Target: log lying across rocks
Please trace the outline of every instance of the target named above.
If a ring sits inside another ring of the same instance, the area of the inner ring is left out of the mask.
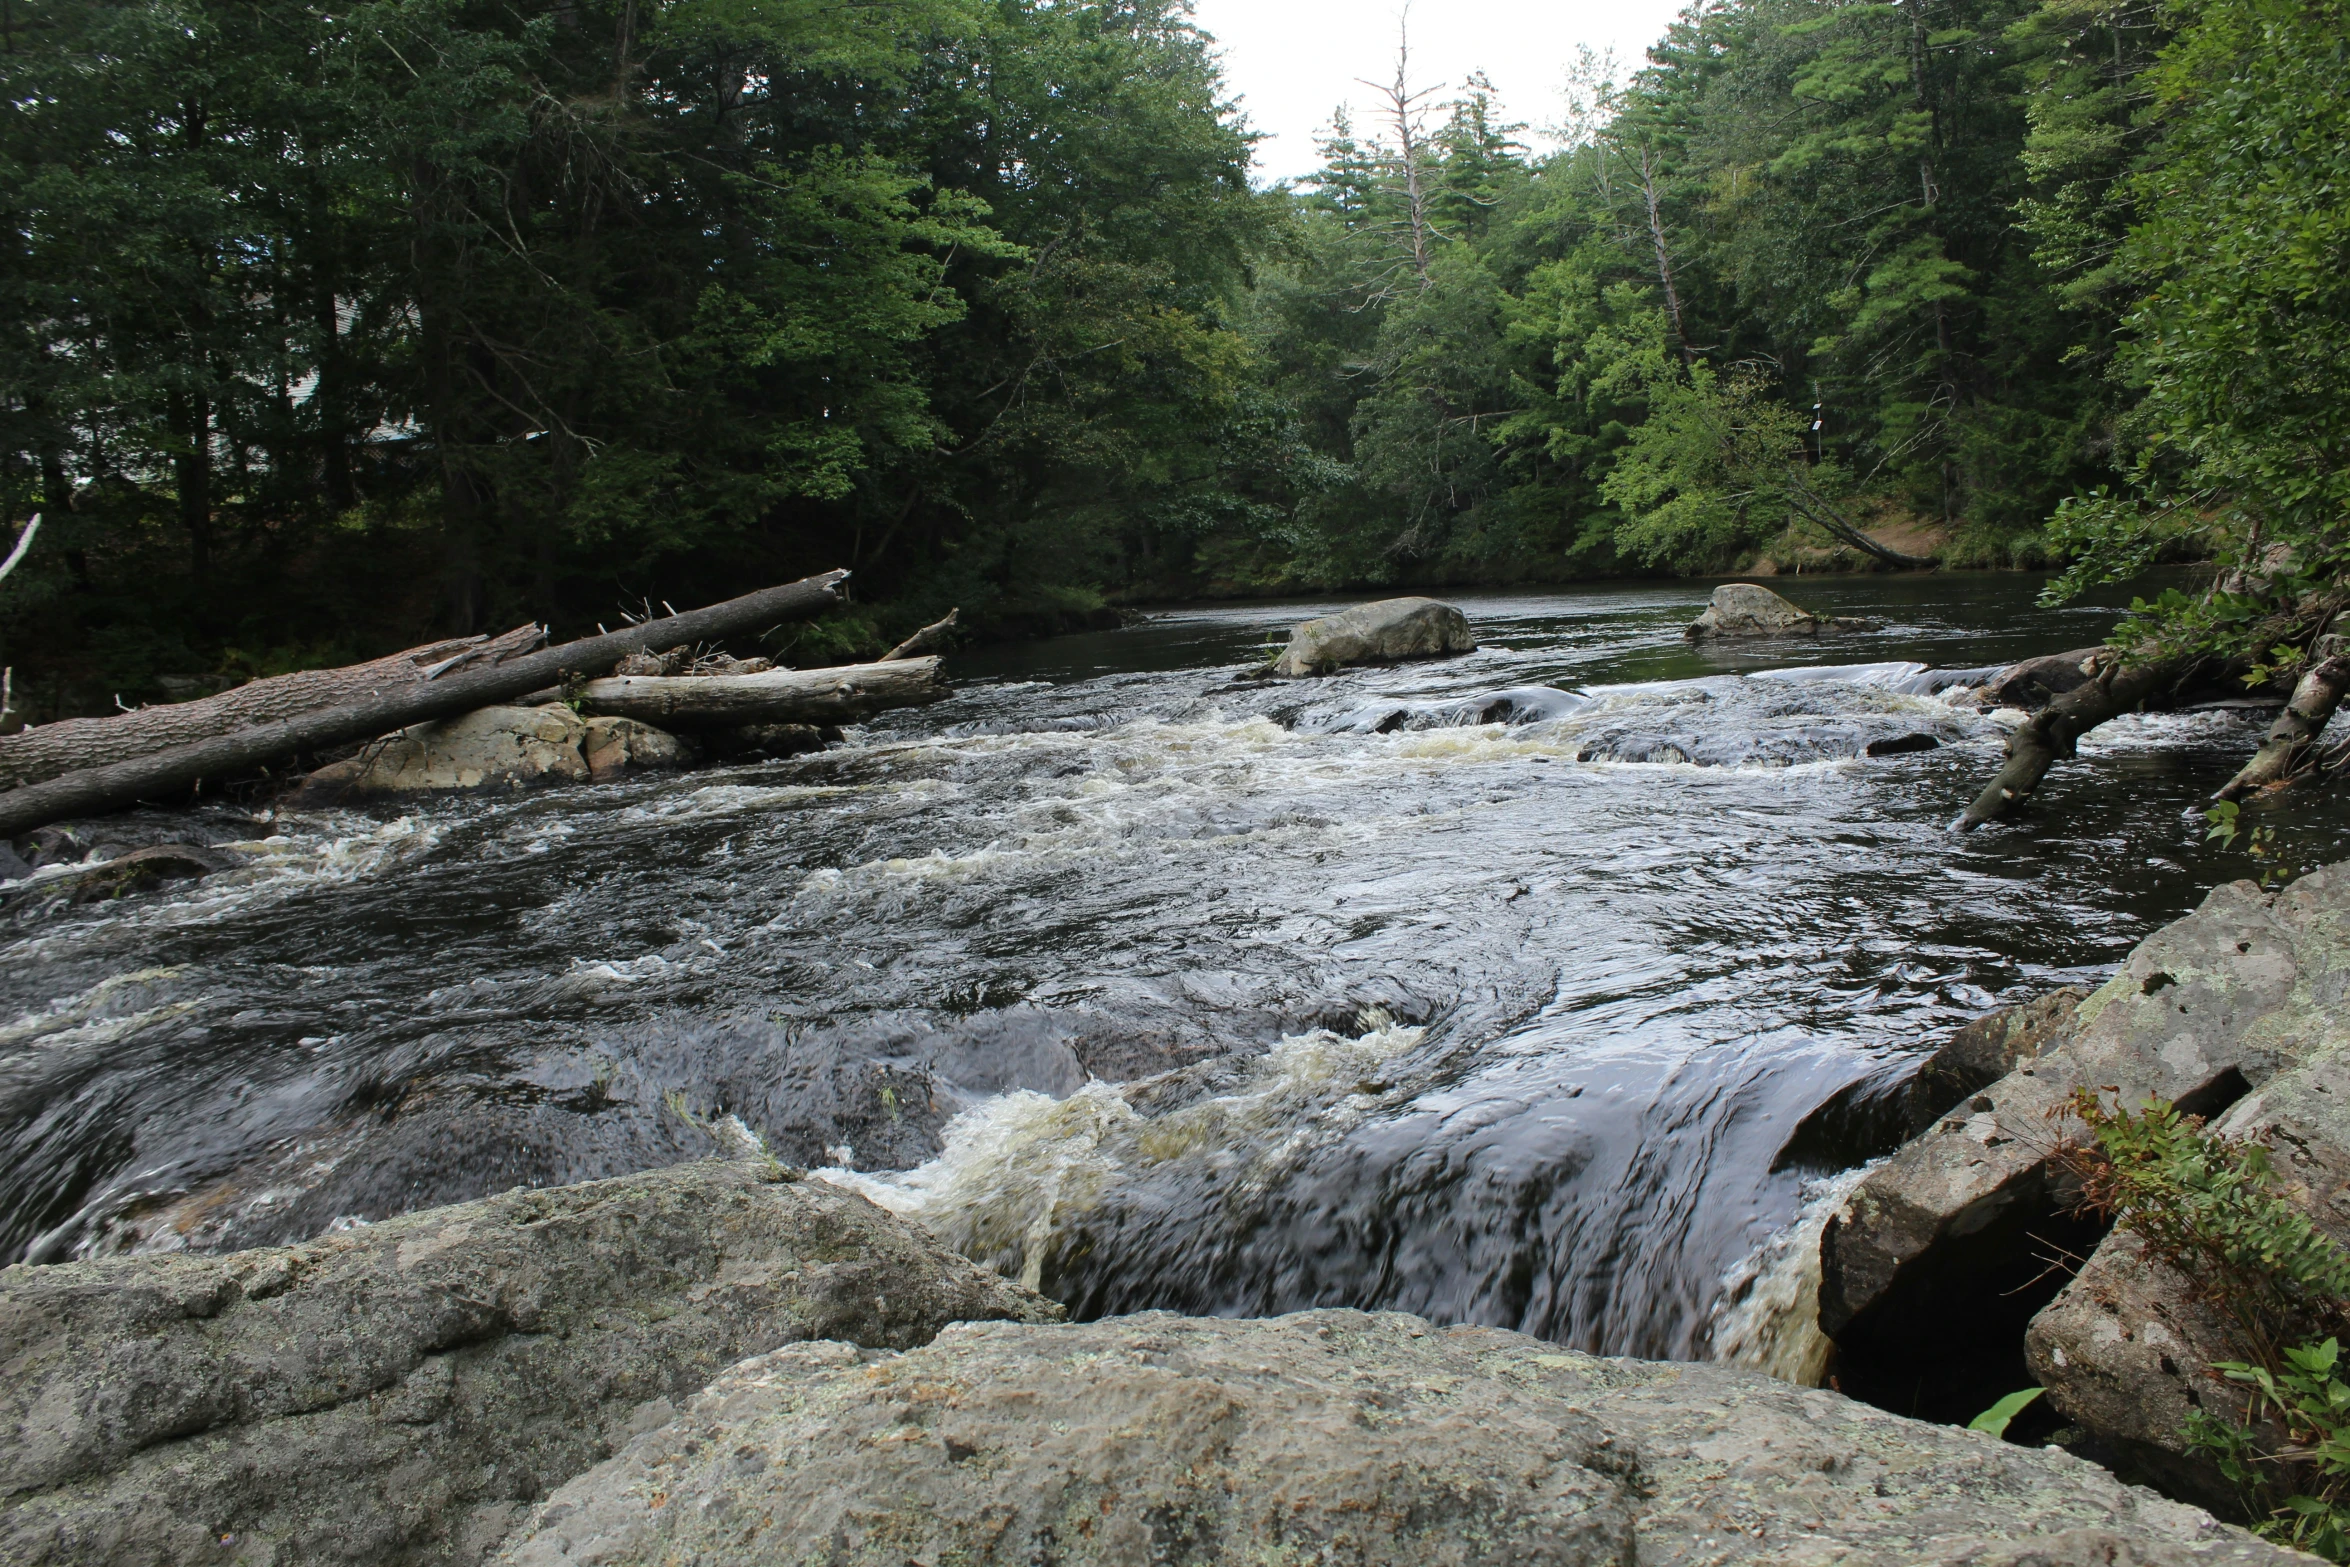
[[[545,640],[545,629],[533,623],[496,637],[480,636],[436,642],[362,664],[263,678],[208,698],[160,705],[103,717],[66,719],[0,737],[0,787],[14,788],[85,769],[151,755],[236,730],[349,705],[438,681],[459,670],[488,668],[535,649]]]
[[[806,670],[776,670],[744,675],[662,676],[615,676],[589,681],[576,692],[583,710],[678,729],[789,723],[822,725],[854,722],[884,709],[928,703],[948,695],[935,655],[893,661]]]
[[[629,653],[756,632],[781,622],[811,616],[839,602],[836,588],[847,572],[833,571],[696,610],[534,652],[449,667],[434,678],[402,680],[340,705],[234,728],[146,754],[89,766],[0,792],[0,836],[68,817],[120,809],[141,800],[184,790],[208,778],[228,778],[306,751],[377,737],[417,723],[454,716],[519,697],[552,684],[600,675]],[[90,721],[100,726],[158,724],[167,707]]]

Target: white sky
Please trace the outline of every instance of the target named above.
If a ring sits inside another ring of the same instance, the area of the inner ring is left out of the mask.
[[[1228,85],[1255,128],[1273,134],[1256,148],[1259,181],[1303,175],[1318,165],[1312,143],[1338,103],[1352,101],[1358,130],[1367,129],[1370,98],[1357,79],[1392,80],[1401,0],[1194,0],[1196,21],[1221,46]],[[1682,8],[1682,0],[1416,0],[1409,17],[1415,85],[1458,86],[1473,69],[1491,77],[1511,118],[1539,129],[1561,118],[1561,87],[1578,43],[1613,50],[1629,70],[1645,62],[1645,52]]]

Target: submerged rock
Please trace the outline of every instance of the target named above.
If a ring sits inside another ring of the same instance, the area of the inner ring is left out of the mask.
[[[1298,625],[1286,649],[1267,667],[1270,674],[1284,678],[1328,674],[1344,666],[1438,657],[1475,651],[1475,642],[1465,616],[1458,608],[1422,597],[1407,597],[1372,602]]]
[[[2187,1453],[2180,1428],[2186,1405],[2237,1396],[2207,1370],[2211,1358],[2239,1358],[2182,1280],[2151,1271],[2133,1242],[2072,1211],[2076,1193],[2056,1156],[2064,1139],[2082,1130],[2059,1116],[2077,1086],[2101,1089],[2133,1107],[2159,1096],[2231,1135],[2260,1137],[2274,1146],[2285,1194],[2337,1237],[2350,1239],[2341,1204],[2350,1189],[2350,1072],[2340,1064],[2350,1039],[2350,864],[2322,869],[2273,894],[2244,881],[2216,888],[2197,911],[2153,934],[2065,1022],[2061,1000],[1986,1033],[1944,1066],[1963,1077],[2011,1061],[2014,1070],[1967,1096],[1857,1186],[1823,1237],[1820,1324],[1838,1343],[1840,1385],[1887,1406],[1961,1419],[2018,1386],[2046,1385],[2054,1409],[2169,1490],[2220,1504],[2230,1492],[2207,1459]]]
[[[1872,622],[1817,615],[1804,610],[1767,588],[1748,583],[1723,584],[1714,590],[1708,607],[1683,633],[1690,640],[1729,639],[1792,636],[1816,636],[1827,632],[1868,629]]]
[[[479,1561],[530,1503],[639,1432],[659,1425],[714,1374],[737,1360],[811,1338],[906,1349],[956,1320],[1007,1316],[1049,1321],[1060,1308],[951,1254],[855,1195],[753,1159],[695,1164],[578,1186],[527,1191],[346,1230],[299,1247],[6,1268],[0,1278],[0,1559],[14,1564],[341,1563]]]
[[[824,1562],[835,1567],[1127,1563],[1578,1564],[1771,1562],[2081,1564],[2283,1563],[2301,1558],[2121,1483],[2083,1460],[1908,1420],[1731,1367],[1597,1359],[1513,1332],[1468,1326],[1438,1331],[1410,1315],[1327,1310],[1257,1321],[1190,1319],[1157,1312],[1075,1326],[975,1324],[948,1329],[927,1347],[892,1356],[835,1344],[793,1346],[732,1367],[679,1417],[560,1490],[535,1512],[501,1560],[513,1567]]]
[[[71,870],[35,879],[33,869],[10,853],[0,863],[0,880],[22,883],[0,897],[0,916],[14,915],[33,907],[59,907],[103,901],[145,892],[165,882],[198,879],[242,863],[234,853],[201,845],[168,843],[134,849]]]

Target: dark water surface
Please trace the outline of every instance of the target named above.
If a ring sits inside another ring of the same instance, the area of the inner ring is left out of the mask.
[[[705,1154],[733,1114],[789,1161],[825,1166],[1089,1312],[1160,1306],[1235,1313],[1354,1303],[1513,1326],[1611,1352],[1702,1355],[1724,1276],[1789,1221],[1837,1147],[1788,1147],[1799,1121],[1844,1087],[1883,1078],[1993,1003],[2100,972],[2247,862],[2204,844],[2198,803],[2250,746],[2258,721],[2224,713],[2126,719],[2096,733],[2024,825],[1958,838],[1945,826],[1996,765],[1997,724],[1932,693],[1907,665],[1982,666],[2097,641],[2111,612],[2035,608],[2036,576],[1934,577],[1785,583],[1810,608],[1883,617],[1884,630],[1741,657],[1695,652],[1680,638],[1703,584],[1462,598],[1485,646],[1462,659],[1271,686],[1231,682],[1301,610],[1260,605],[1181,611],[1131,629],[958,657],[953,701],[888,717],[821,756],[589,789],[202,825],[250,841],[253,865],[176,893],[21,924],[0,934],[0,1258],[258,1243],[515,1185],[584,1179]],[[2340,858],[2350,817],[2330,803],[2291,825],[2297,853]],[[1868,759],[1867,744],[1919,735],[1941,748]]]

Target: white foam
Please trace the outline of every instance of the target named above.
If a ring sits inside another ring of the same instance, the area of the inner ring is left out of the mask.
[[[836,1166],[813,1172],[918,1222],[965,1255],[1038,1288],[1061,1225],[1092,1210],[1115,1185],[1147,1179],[1154,1170],[1209,1159],[1235,1161],[1224,1177],[1228,1189],[1268,1183],[1301,1147],[1351,1125],[1377,1103],[1386,1086],[1363,1078],[1418,1043],[1424,1031],[1366,1015],[1367,1032],[1352,1039],[1321,1030],[1286,1039],[1248,1064],[1240,1086],[1152,1117],[1141,1114],[1120,1087],[1095,1081],[1062,1100],[1025,1090],[984,1100],[948,1122],[940,1156],[907,1172],[865,1173]]]
[[[1711,1324],[1712,1359],[1753,1369],[1801,1386],[1820,1386],[1833,1344],[1817,1327],[1818,1293],[1821,1280],[1820,1247],[1826,1224],[1878,1160],[1862,1166],[1804,1182],[1801,1206],[1793,1222],[1764,1241],[1726,1273]]]

